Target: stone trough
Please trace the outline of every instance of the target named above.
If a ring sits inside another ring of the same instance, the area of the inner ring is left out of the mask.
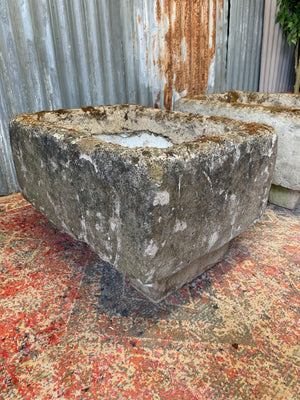
[[[273,128],[260,124],[249,124],[220,117],[211,117],[175,112],[169,112],[136,105],[116,105],[18,115],[10,123],[11,144],[19,183],[23,196],[53,222],[58,228],[87,243],[104,260],[112,264],[131,279],[132,284],[154,302],[158,302],[170,293],[196,277],[223,258],[229,245],[230,240],[244,231],[261,217],[266,206],[275,162],[277,138]]]
[[[175,105],[175,110],[210,115],[224,116],[250,122],[257,122],[272,125],[275,129],[278,135],[278,151],[276,164],[269,198],[270,202],[290,209],[295,208],[300,202],[300,96],[295,94],[279,93],[264,93],[233,91],[229,91],[224,93],[203,95],[183,98],[178,100]]]

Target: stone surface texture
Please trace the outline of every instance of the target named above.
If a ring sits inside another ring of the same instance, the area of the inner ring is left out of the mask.
[[[60,229],[85,242],[104,260],[113,265],[132,280],[133,284],[153,301],[159,301],[169,293],[201,273],[224,256],[223,251],[230,240],[244,231],[261,217],[266,206],[276,157],[277,138],[274,129],[266,125],[242,122],[220,117],[205,117],[198,115],[158,110],[136,105],[88,107],[74,110],[61,110],[16,116],[10,123],[10,136],[18,179],[24,197]],[[147,132],[165,138],[174,145],[166,148],[146,147],[131,148],[102,141],[101,135],[137,136],[140,132]]]
[[[281,93],[264,93],[233,91],[229,91],[224,93],[201,95],[179,99],[175,104],[175,110],[187,112],[229,117],[249,122],[256,122],[268,124],[274,127],[278,136],[278,150],[276,164],[272,183],[277,186],[286,189],[282,190],[272,186],[270,200],[279,205],[290,208],[296,207],[300,199],[300,96],[295,94]]]

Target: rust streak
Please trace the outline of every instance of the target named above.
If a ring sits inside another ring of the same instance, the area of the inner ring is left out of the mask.
[[[158,104],[160,100],[161,95],[161,91],[160,93],[159,91],[154,105],[154,108],[159,108],[159,105]]]
[[[215,53],[216,20],[217,16],[217,5],[222,10],[223,0],[214,0],[212,3],[207,0],[202,1],[198,0],[164,0],[162,8],[160,0],[156,0],[156,19],[159,24],[163,24],[166,16],[168,20],[168,30],[164,39],[164,46],[159,47],[159,56],[155,63],[158,67],[160,76],[164,76],[166,80],[164,88],[164,106],[167,110],[172,108],[173,88],[180,94],[185,91],[187,95],[192,95],[206,93],[210,66]]]
[[[156,18],[159,24],[161,21],[161,14],[162,12],[161,7],[160,0],[156,0]]]

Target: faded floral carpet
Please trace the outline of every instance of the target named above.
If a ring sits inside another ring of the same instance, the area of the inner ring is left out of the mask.
[[[87,246],[58,231],[19,194],[0,198],[0,362],[0,399],[198,399],[300,399],[300,325],[299,321],[300,263],[300,209],[292,211],[269,205],[261,221],[233,241],[226,259],[155,307],[131,287],[127,280],[113,268],[99,259]]]

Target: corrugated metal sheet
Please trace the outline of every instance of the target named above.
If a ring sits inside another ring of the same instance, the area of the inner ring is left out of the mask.
[[[1,70],[0,83],[1,96],[0,109],[1,130],[0,183],[0,194],[5,194],[18,189],[11,157],[8,133],[8,121],[15,113],[32,112],[44,109],[69,108],[95,104],[121,103],[127,100],[124,79],[123,47],[121,37],[120,0],[103,1],[95,0],[0,0],[0,66]]]
[[[157,0],[0,0],[0,91],[0,147],[0,195],[17,190],[8,137],[8,121],[15,113],[39,111],[43,109],[70,108],[91,105],[125,103],[137,103],[170,109],[177,98],[184,95],[224,90],[230,88],[256,90],[256,70],[259,64],[260,34],[262,16],[261,11],[262,0]],[[243,41],[238,51],[236,45]]]
[[[224,90],[232,89],[257,91],[259,83],[260,57],[263,24],[264,0],[230,0],[230,7],[229,28],[228,45],[228,57],[226,81],[223,87]]]
[[[216,29],[215,56],[212,60],[209,73],[209,77],[207,91],[208,93],[219,92],[226,90],[227,65],[228,55],[228,44],[229,22],[229,1],[227,0],[222,3],[217,3],[217,18]]]
[[[259,87],[259,91],[264,92],[272,92],[293,91],[293,86],[295,77],[294,64],[294,46],[289,46],[285,38],[283,37],[282,30],[279,24],[275,24],[277,12],[277,4],[276,0],[265,0],[264,24],[262,49],[261,66]]]
[[[227,5],[227,0],[154,0],[150,1],[144,0],[139,1],[131,0],[129,6],[122,2],[121,11],[123,25],[122,35],[124,47],[125,75],[125,80],[130,86],[129,94],[132,99],[143,104],[154,105],[171,109],[174,102],[178,97],[187,94],[203,93],[208,89],[209,75],[216,76],[215,71],[209,71],[215,56],[216,38],[221,31],[220,27],[223,23],[223,12],[224,4]],[[139,60],[134,66],[132,60]],[[133,21],[129,27],[128,21]],[[220,68],[217,64],[217,73]],[[132,19],[132,14],[137,17]]]

